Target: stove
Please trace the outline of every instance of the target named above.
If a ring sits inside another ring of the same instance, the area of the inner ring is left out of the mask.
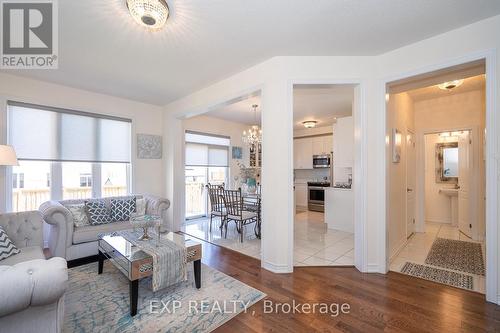
[[[324,207],[325,195],[324,193],[325,187],[330,187],[330,182],[308,182],[308,210],[313,211],[324,212]]]

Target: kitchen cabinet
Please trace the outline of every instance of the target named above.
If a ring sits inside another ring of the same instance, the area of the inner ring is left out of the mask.
[[[328,154],[332,152],[333,148],[333,142],[332,135],[328,135],[324,136],[320,136],[301,138],[294,139],[294,169],[313,169],[313,155],[319,155]]]
[[[325,189],[325,223],[327,223],[329,229],[331,229],[354,233],[354,197],[352,189],[342,189],[329,187]]]
[[[334,166],[339,167],[352,167],[353,163],[354,137],[354,130],[353,117],[344,117],[337,119],[337,123],[333,125],[333,162]]]
[[[312,138],[299,138],[294,140],[294,169],[313,169],[313,161],[312,159],[313,153]]]
[[[322,136],[314,137],[312,139],[313,151],[313,155],[321,155],[330,154],[332,151],[333,143],[331,134],[326,136]]]
[[[308,208],[307,207],[307,184],[296,183],[295,186],[295,193],[294,191],[295,199],[295,203],[296,207],[304,209]]]

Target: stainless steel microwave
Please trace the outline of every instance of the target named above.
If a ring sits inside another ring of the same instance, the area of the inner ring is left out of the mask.
[[[330,154],[326,154],[324,155],[313,155],[313,168],[329,168],[331,163],[331,158]]]

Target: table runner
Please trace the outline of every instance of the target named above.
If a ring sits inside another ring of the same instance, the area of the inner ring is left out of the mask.
[[[153,260],[153,265],[152,288],[154,292],[183,281],[187,279],[186,267],[187,259],[187,251],[185,246],[181,246],[170,240],[162,238],[158,241],[158,235],[156,230],[149,232],[152,239],[148,241],[138,240],[144,231],[140,230],[123,230],[115,232],[126,239],[131,243],[137,246],[143,251],[152,256]]]

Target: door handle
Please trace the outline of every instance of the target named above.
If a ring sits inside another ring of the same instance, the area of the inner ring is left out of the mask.
[[[409,188],[407,188],[407,193],[413,192],[413,189]]]

